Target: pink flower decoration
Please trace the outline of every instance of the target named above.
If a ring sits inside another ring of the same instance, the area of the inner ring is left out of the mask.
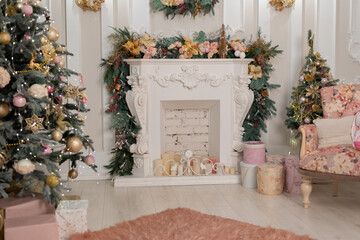
[[[144,53],[144,57],[142,58],[147,59],[151,58],[156,55],[157,51],[157,49],[156,48],[151,46],[145,47],[146,46],[141,46],[140,49],[141,52]]]

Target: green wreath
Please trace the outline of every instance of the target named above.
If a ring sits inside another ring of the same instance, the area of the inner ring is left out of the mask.
[[[172,20],[176,15],[180,15],[185,16],[190,13],[194,18],[199,14],[201,14],[205,15],[211,12],[215,16],[214,9],[215,4],[219,2],[219,0],[153,0],[154,12],[159,11],[164,11],[167,18],[171,17]]]

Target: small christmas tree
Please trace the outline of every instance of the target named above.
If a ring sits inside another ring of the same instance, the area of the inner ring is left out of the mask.
[[[67,175],[71,178],[76,178],[78,174],[76,168],[78,159],[95,169],[94,158],[91,154],[83,158],[81,151],[83,147],[92,148],[92,140],[83,134],[84,118],[78,113],[88,111],[85,106],[87,98],[84,88],[80,88],[69,83],[68,78],[74,75],[79,79],[81,75],[65,68],[64,56],[70,55],[65,46],[58,43],[59,33],[50,23],[50,17],[48,11],[41,7],[42,2],[37,0],[28,1],[25,5],[20,1],[0,0],[0,22],[2,29],[0,36],[0,141],[1,148],[0,159],[0,192],[2,197],[8,197],[7,193],[13,193],[23,195],[31,191],[41,192],[49,202],[56,203],[60,200],[61,191],[64,187],[60,180],[59,165],[66,161],[71,161],[71,169]]]
[[[338,80],[334,80],[330,72],[330,68],[326,65],[326,60],[322,58],[318,52],[314,53],[313,46],[314,36],[309,29],[308,36],[309,53],[306,57],[306,62],[301,71],[299,79],[299,85],[294,90],[291,97],[292,100],[290,105],[287,109],[287,118],[285,122],[286,126],[290,129],[297,129],[300,125],[312,123],[313,120],[319,117],[322,117],[323,111],[322,113],[320,90],[322,87],[335,85]]]

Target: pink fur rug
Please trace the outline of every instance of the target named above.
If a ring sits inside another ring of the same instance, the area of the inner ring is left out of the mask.
[[[71,236],[69,240],[118,240],[123,239],[146,240],[233,240],[252,240],[256,239],[261,240],[312,240],[307,236],[299,236],[284,230],[280,230],[268,227],[266,228],[230,219],[205,214],[185,208],[179,208],[175,209],[169,209],[159,213],[141,217],[131,221],[125,221],[109,228],[93,232],[89,231],[83,234],[76,234]]]

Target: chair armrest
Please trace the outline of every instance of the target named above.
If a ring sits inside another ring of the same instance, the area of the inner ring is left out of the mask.
[[[301,125],[298,129],[302,136],[300,151],[300,160],[307,154],[317,149],[318,147],[318,135],[316,127],[314,124],[309,124],[305,125]]]

